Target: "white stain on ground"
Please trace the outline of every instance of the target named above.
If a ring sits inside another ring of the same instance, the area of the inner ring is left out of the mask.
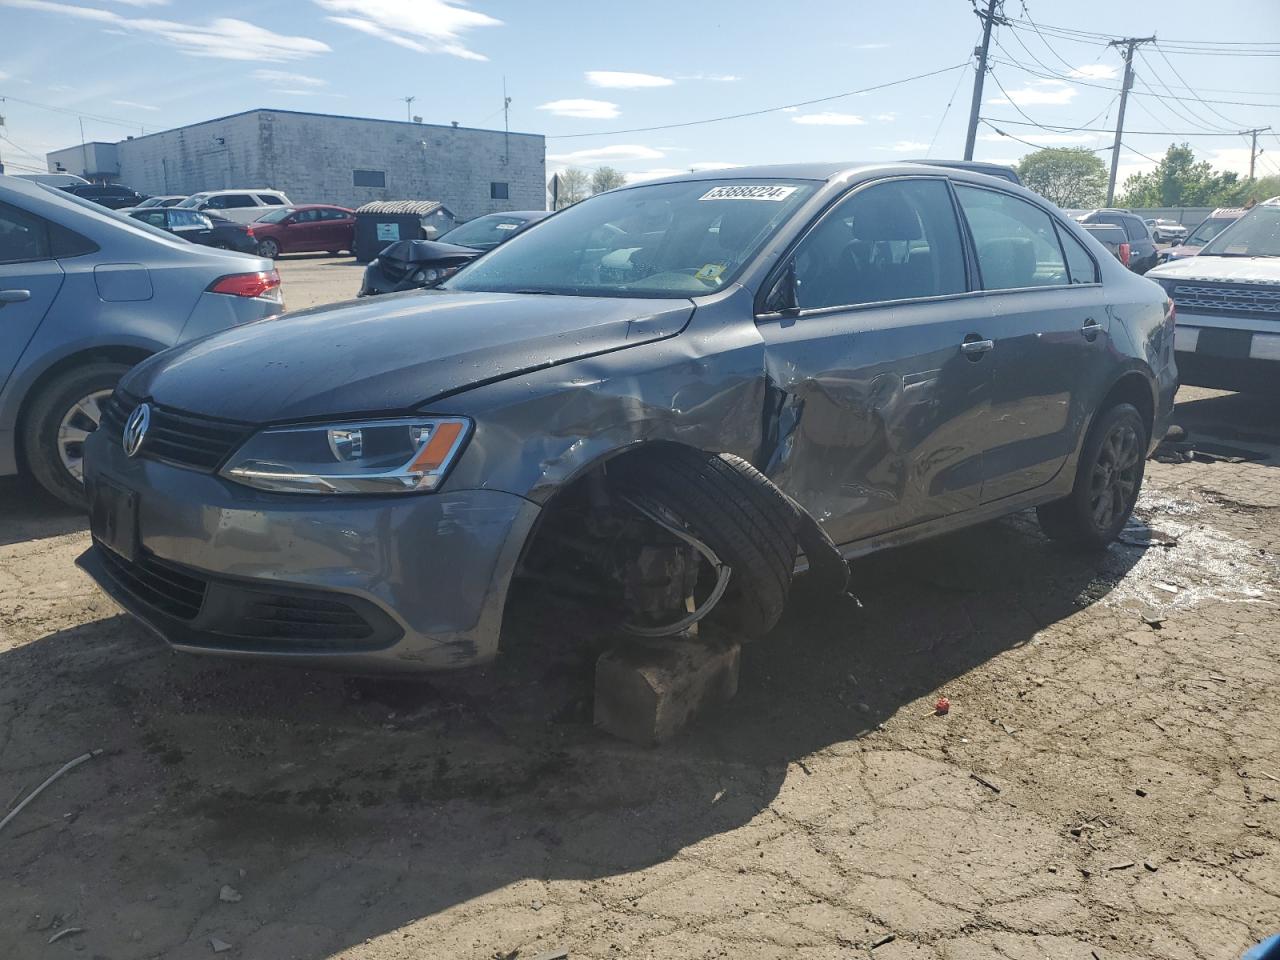
[[[1103,599],[1110,606],[1136,607],[1157,613],[1190,607],[1210,601],[1258,603],[1275,603],[1280,579],[1280,560],[1217,528],[1206,519],[1203,505],[1150,491],[1141,496],[1134,516],[1118,543],[1111,548],[1114,568],[1119,578]]]

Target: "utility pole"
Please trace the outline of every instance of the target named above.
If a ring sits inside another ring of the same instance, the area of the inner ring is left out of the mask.
[[[503,164],[509,163],[509,110],[512,100],[507,94],[506,79],[504,74],[503,79],[503,101],[504,123],[504,153]]]
[[[1270,126],[1260,128],[1255,128],[1250,130],[1242,131],[1242,134],[1247,134],[1251,136],[1251,152],[1249,174],[1249,181],[1255,180],[1255,171],[1256,157],[1260,152],[1257,146],[1257,137],[1259,133],[1271,130]]]
[[[411,104],[416,100],[416,96],[407,96],[402,98],[406,105],[406,120],[410,122],[412,121],[411,110]]]
[[[1111,207],[1114,197],[1125,112],[1128,94],[1133,82],[1132,58],[1135,47],[1141,44],[1155,42],[1155,35],[1144,38],[1131,38],[1110,41],[1108,46],[1125,47],[1125,68],[1119,104],[1116,132],[1113,147],[1106,201],[1106,206]]]
[[[976,70],[964,154],[964,160],[972,160],[975,146],[976,134],[992,30],[994,23],[1005,22],[998,12],[1003,0],[988,0],[986,13],[978,12],[975,6],[975,13],[983,22],[983,36],[981,46],[974,51],[978,58],[978,62]]]

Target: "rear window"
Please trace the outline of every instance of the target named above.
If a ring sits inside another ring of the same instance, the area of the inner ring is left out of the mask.
[[[1133,217],[1126,217],[1121,219],[1125,227],[1128,238],[1132,241],[1139,241],[1151,239],[1146,226],[1139,218]]]
[[[273,206],[279,206],[284,204],[284,202],[280,197],[269,194],[258,194],[257,197],[263,204]]]

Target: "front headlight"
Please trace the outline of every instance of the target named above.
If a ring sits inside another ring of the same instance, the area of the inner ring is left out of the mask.
[[[230,459],[221,472],[224,477],[249,486],[272,491],[326,494],[371,494],[428,492],[438,488],[469,436],[472,422],[461,417],[418,417],[266,428],[249,439]]]

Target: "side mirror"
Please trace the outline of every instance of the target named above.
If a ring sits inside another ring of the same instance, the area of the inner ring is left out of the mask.
[[[765,310],[770,313],[793,314],[800,310],[798,297],[800,282],[797,277],[795,259],[790,259],[767,297],[765,303]]]

